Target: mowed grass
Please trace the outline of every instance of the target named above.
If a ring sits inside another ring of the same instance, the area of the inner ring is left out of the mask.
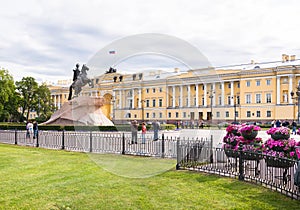
[[[96,159],[86,154],[73,152],[59,151],[0,144],[0,209],[128,209],[228,209],[300,209],[300,202],[274,192],[262,187],[232,179],[200,173],[185,171],[177,171],[173,168],[163,173],[145,178],[127,178],[133,173],[124,174],[128,177],[118,175],[116,168],[120,167],[123,171],[136,163],[141,168],[153,161],[158,164],[158,171],[165,168],[166,162],[158,159],[149,159],[140,163],[143,158],[138,157],[115,155],[99,155]],[[107,166],[109,161],[116,162],[112,172],[99,166]],[[155,168],[153,162],[151,167]],[[157,163],[162,161],[162,164]]]

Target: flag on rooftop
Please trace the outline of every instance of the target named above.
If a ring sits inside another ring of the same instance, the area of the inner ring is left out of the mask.
[[[110,50],[109,53],[110,54],[115,54],[115,51],[114,50]]]

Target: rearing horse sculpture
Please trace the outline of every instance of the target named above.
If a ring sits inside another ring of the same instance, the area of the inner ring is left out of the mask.
[[[81,91],[83,86],[86,86],[84,85],[89,84],[89,86],[93,88],[94,86],[92,80],[87,77],[87,71],[90,69],[85,65],[83,65],[80,73],[75,81],[73,81],[72,85],[70,87],[69,95],[68,100],[71,100],[72,98],[72,89],[74,89],[75,93],[74,92],[74,97],[77,97],[78,95]]]

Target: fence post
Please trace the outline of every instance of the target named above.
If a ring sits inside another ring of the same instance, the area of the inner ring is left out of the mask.
[[[89,152],[92,152],[92,131],[90,131],[90,148]]]
[[[125,155],[125,135],[123,132],[122,137],[122,155]]]
[[[177,153],[177,159],[176,170],[179,170],[180,168],[180,160],[181,162],[180,158],[181,160],[180,154],[181,156],[180,149],[180,141],[179,136],[176,143]]]
[[[36,147],[39,147],[39,133],[37,129],[36,134]]]
[[[17,145],[17,129],[15,127],[15,145]]]
[[[161,158],[164,158],[165,156],[165,145],[164,132],[162,135],[162,151]]]
[[[61,149],[64,150],[65,148],[65,137],[64,133],[65,135],[65,131],[63,128],[62,135],[62,145]]]
[[[243,181],[244,179],[244,162],[242,152],[243,146],[241,143],[239,146],[239,180]]]
[[[210,149],[210,154],[211,152],[210,157],[210,163],[213,163],[213,158],[214,160],[213,155],[213,135],[211,135],[211,142],[210,142],[211,144]]]

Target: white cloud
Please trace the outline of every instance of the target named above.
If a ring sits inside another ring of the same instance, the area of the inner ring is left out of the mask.
[[[246,0],[242,1],[234,0],[224,1],[220,0],[192,1],[169,0],[163,1],[156,0],[150,1],[129,0],[125,1],[117,0],[104,1],[94,0],[87,1],[81,0],[54,0],[50,1],[28,0],[12,0],[8,1],[0,0],[1,5],[0,12],[0,66],[10,70],[15,77],[30,76],[34,75],[41,79],[54,79],[71,77],[71,70],[76,63],[85,63],[99,50],[117,39],[135,34],[146,33],[159,33],[171,35],[187,41],[194,45],[216,66],[234,64],[245,63],[253,59],[258,61],[279,60],[282,53],[293,54],[300,56],[300,44],[297,40],[300,34],[297,23],[300,16],[298,10],[300,3],[296,0],[281,1],[277,0]]]

